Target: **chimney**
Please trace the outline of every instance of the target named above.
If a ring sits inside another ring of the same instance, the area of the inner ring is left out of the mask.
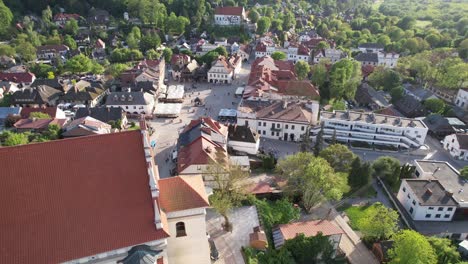
[[[446,194],[447,196],[452,197],[453,196],[453,192],[449,189],[450,190],[446,190]]]

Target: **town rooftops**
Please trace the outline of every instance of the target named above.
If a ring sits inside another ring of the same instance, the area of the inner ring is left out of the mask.
[[[34,81],[35,77],[35,76],[33,73],[29,72],[4,72],[0,72],[0,80],[5,81],[9,81],[15,83],[31,83]]]
[[[354,57],[356,61],[365,62],[371,62],[378,63],[378,54],[376,53],[361,53]]]
[[[384,45],[377,43],[363,43],[358,46],[359,48],[368,49],[384,49]]]
[[[287,224],[279,225],[278,228],[284,239],[285,240],[293,239],[299,234],[303,234],[307,237],[316,236],[320,231],[324,236],[328,236],[338,234],[342,234],[345,232],[341,228],[337,226],[330,221],[326,220],[313,220],[309,221],[301,221]]]
[[[239,106],[238,111],[244,113],[256,113],[257,119],[273,120],[296,123],[309,124],[312,120],[314,114],[310,108],[306,103],[302,102],[289,102],[289,103],[281,101],[252,101],[243,101],[242,105]]]
[[[103,134],[110,133],[111,125],[108,124],[88,116],[80,118],[74,120],[66,126],[62,135],[64,137],[82,136],[86,135]]]
[[[228,6],[230,7],[217,7],[215,10],[215,15],[219,15],[234,16],[242,16],[244,8],[242,7],[234,7]]]
[[[120,108],[104,107],[97,107],[93,108],[79,108],[76,113],[75,118],[79,118],[87,116],[90,116],[94,118],[103,122],[107,123],[110,121],[115,121],[120,120],[125,116],[123,116],[124,111]]]
[[[154,100],[153,96],[147,93],[141,92],[111,92],[107,97],[106,101],[106,105],[148,105],[154,101]]]
[[[426,179],[428,180],[418,179],[403,179],[411,189],[415,195],[417,200],[421,206],[437,206],[441,205],[448,206],[456,206],[457,203],[450,193],[446,190],[442,184],[438,180],[434,180]]]
[[[37,47],[37,53],[55,52],[64,52],[69,50],[69,47],[65,45],[61,44],[62,45],[45,45]]]
[[[31,113],[36,112],[40,112],[46,114],[48,114],[51,118],[55,118],[57,113],[57,107],[36,107],[38,108],[30,107],[23,107],[21,111],[21,118],[29,118]]]
[[[27,88],[19,90],[12,94],[11,99],[11,104],[46,104],[55,99],[59,97],[62,93],[62,92],[51,87],[46,85],[42,85],[32,88]]]
[[[421,120],[401,117],[390,116],[368,112],[360,112],[350,111],[336,110],[338,111],[331,112],[321,111],[321,118],[324,118],[332,120],[334,119],[346,121],[352,121],[365,123],[372,124],[384,125],[398,127],[408,127],[427,128],[425,124]]]
[[[204,208],[209,206],[208,198],[205,189],[203,180],[200,175],[192,175],[188,176],[178,176],[159,180],[161,208],[167,213],[198,208]]]
[[[438,180],[445,190],[453,193],[453,198],[459,203],[463,203],[466,205],[463,207],[468,207],[468,181],[462,179],[458,171],[447,162],[430,160],[415,160],[415,165],[419,167],[424,173],[428,173],[431,175],[430,178]],[[420,177],[424,179],[428,177]]]
[[[169,236],[165,229],[156,229],[152,194],[148,185],[148,165],[146,161],[141,131],[125,132],[68,139],[11,147],[0,148],[0,164],[2,164],[2,180],[0,184],[0,209],[2,213],[0,220],[2,254],[0,256],[0,262],[13,264],[34,263],[58,263],[159,240]],[[163,228],[168,227],[163,213],[161,213]]]

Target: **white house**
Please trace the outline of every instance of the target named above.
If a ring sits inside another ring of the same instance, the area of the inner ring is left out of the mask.
[[[246,18],[245,11],[243,7],[233,7],[227,6],[229,7],[217,7],[215,10],[214,15],[214,19],[215,25],[226,26],[231,26],[240,25]]]
[[[321,111],[321,122],[323,126],[324,138],[331,138],[335,132],[337,140],[344,142],[365,142],[371,145],[383,145],[406,148],[419,147],[424,144],[428,129],[426,125],[421,120],[399,117],[377,114],[369,112],[339,111],[329,112]],[[321,129],[317,128],[315,132]]]
[[[317,124],[319,105],[317,101],[302,101],[289,102],[281,100],[277,101],[244,100],[238,108],[237,120],[237,124],[248,126],[262,137],[290,141],[300,141],[304,136],[311,125]]]
[[[457,207],[457,203],[452,196],[454,194],[449,193],[438,180],[430,179],[403,179],[399,189],[397,197],[399,201],[408,212],[414,221],[451,221],[455,212]]]
[[[331,63],[335,63],[343,58],[347,57],[346,56],[346,54],[341,50],[333,48],[327,48],[325,49],[316,51],[314,54],[314,58],[313,59],[314,63],[319,63],[321,60],[326,59],[330,60]]]
[[[107,97],[105,105],[108,107],[120,107],[125,111],[130,114],[143,114],[148,115],[153,113],[155,105],[155,101],[154,96],[148,93],[142,92],[111,92]]]
[[[468,134],[452,134],[445,137],[442,144],[443,144],[444,149],[446,149],[450,154],[453,158],[461,160],[468,160]]]
[[[260,135],[255,131],[246,126],[234,125],[228,126],[228,147],[229,147],[236,151],[252,155],[256,155],[258,153],[260,141]]]
[[[287,50],[287,60],[291,61],[294,63],[301,60],[307,62],[309,62],[310,56],[310,49],[302,45],[290,45]]]
[[[225,56],[220,56],[217,60],[213,62],[212,66],[207,74],[208,82],[213,83],[231,83],[235,76],[239,73],[241,69],[242,59],[241,57],[236,55],[231,57],[227,60]]]
[[[455,101],[454,101],[456,105],[466,110],[468,109],[468,89],[459,89],[459,90],[456,96]]]

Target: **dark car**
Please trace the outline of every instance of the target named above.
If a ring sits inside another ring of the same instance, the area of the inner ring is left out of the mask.
[[[209,244],[210,248],[210,256],[211,260],[218,260],[219,256],[219,253],[213,240],[212,239],[208,239]]]

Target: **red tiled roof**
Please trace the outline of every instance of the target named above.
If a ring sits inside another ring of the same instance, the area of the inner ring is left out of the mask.
[[[157,264],[164,264],[164,261],[162,256],[161,258],[157,259]]]
[[[0,262],[12,264],[35,263],[57,263],[162,239],[169,236],[167,231],[155,228],[153,202],[148,184],[147,164],[143,148],[141,131],[131,131],[111,134],[74,138],[20,146],[0,148],[0,164],[2,164],[2,180],[0,184],[0,226],[1,230],[0,243]],[[161,211],[163,226],[166,221]]]
[[[103,48],[105,48],[105,44],[104,41],[100,40],[102,39],[97,39],[96,43],[96,47]]]
[[[23,107],[21,111],[21,118],[29,118],[30,114],[34,112],[39,112],[47,114],[52,118],[54,118],[56,117],[57,107],[43,107],[39,108],[27,107]]]
[[[160,196],[159,200],[161,204],[161,207],[166,213],[196,208],[208,207],[209,205],[208,198],[205,191],[203,180],[201,176],[178,176],[159,180]]]
[[[33,73],[27,72],[6,73],[4,73],[0,72],[0,81],[8,81],[16,83],[32,83],[35,76]]]
[[[294,239],[298,234],[303,234],[307,237],[314,236],[321,232],[324,236],[328,236],[336,234],[342,234],[344,233],[342,229],[331,222],[327,220],[315,220],[311,221],[304,221],[281,225],[278,227],[280,231],[283,236],[284,240]]]
[[[221,15],[242,16],[243,7],[217,7],[215,10],[215,15]]]
[[[69,14],[63,13],[59,13],[54,16],[54,21],[60,20],[64,19],[62,20],[68,20],[72,19],[72,18],[76,20],[80,18],[80,15],[76,14]]]
[[[31,119],[27,118],[25,119],[21,119],[17,121],[13,126],[17,129],[24,129],[22,130],[29,129],[33,130],[42,129],[47,129],[49,125],[55,124],[62,128],[66,121],[66,119],[48,119],[50,118],[44,119]]]
[[[54,51],[59,52],[68,51],[69,49],[69,47],[65,45],[61,44],[59,45],[44,45],[37,47],[37,53],[43,52],[47,52]]]
[[[187,168],[192,165],[207,165],[213,162],[218,162],[225,163],[227,159],[227,154],[225,150],[217,144],[209,140],[202,136],[195,140],[191,143],[180,150],[178,154],[178,172],[181,173]],[[202,173],[202,171],[199,172]]]

